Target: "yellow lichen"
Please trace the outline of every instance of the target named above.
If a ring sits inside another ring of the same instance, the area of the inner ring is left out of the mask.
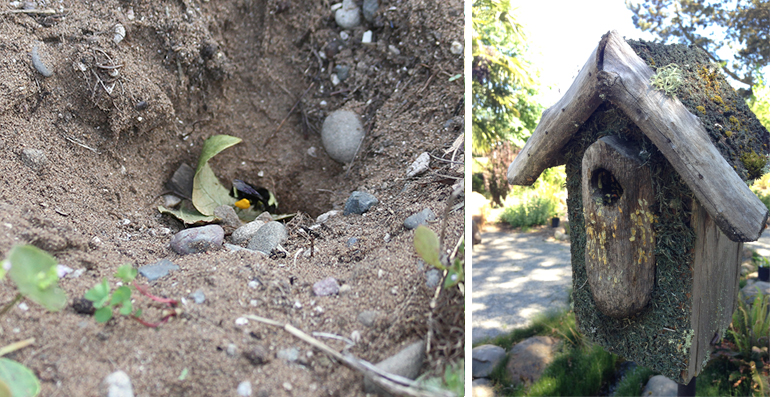
[[[757,179],[763,175],[763,170],[768,162],[768,157],[764,155],[758,155],[754,150],[750,153],[746,152],[741,155],[740,159],[745,168],[748,172],[749,179]]]
[[[723,100],[720,96],[716,95],[715,94],[712,98],[712,100],[716,103],[720,105],[722,105],[724,104]]]
[[[701,106],[697,106],[696,109],[701,112],[701,113],[706,114],[706,110],[705,107]]]
[[[739,122],[737,118],[733,116],[730,116],[729,119],[730,122],[735,124],[739,124]]]
[[[733,132],[731,131],[727,131],[729,130],[725,131],[725,135],[730,138],[733,134]]]

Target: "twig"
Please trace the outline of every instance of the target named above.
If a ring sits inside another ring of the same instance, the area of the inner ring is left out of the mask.
[[[92,151],[95,153],[100,154],[98,150],[82,143],[77,140],[74,138],[69,137],[63,134],[63,138],[75,144]]]
[[[4,306],[0,312],[0,317],[2,317],[13,305],[17,303],[23,299],[23,295],[21,293],[17,293],[17,294],[14,298],[14,299]]]
[[[17,14],[30,14],[49,15],[53,15],[57,13],[55,10],[51,9],[39,10],[36,9],[32,10],[9,10],[0,12],[0,15]]]
[[[371,381],[392,394],[419,397],[452,397],[455,395],[449,391],[439,390],[429,390],[419,383],[403,377],[386,372],[366,361],[357,358],[349,354],[342,354],[296,328],[290,324],[283,324],[274,320],[253,315],[246,315],[242,317],[282,328],[291,334],[347,365],[351,368],[360,371],[368,377]]]
[[[295,109],[300,103],[303,98],[315,84],[313,81],[310,85],[303,93],[290,110],[286,116],[281,122],[274,132],[267,138],[264,145],[274,137],[291,115]]]
[[[0,357],[13,352],[21,349],[35,343],[35,338],[31,338],[24,340],[10,344],[4,347],[0,348]]]

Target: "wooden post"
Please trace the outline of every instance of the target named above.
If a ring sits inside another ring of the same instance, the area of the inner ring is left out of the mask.
[[[603,314],[615,318],[625,318],[637,313],[643,309],[649,300],[655,277],[655,237],[652,227],[653,215],[648,207],[654,202],[652,183],[650,172],[639,157],[639,149],[616,137],[609,136],[600,139],[586,149],[582,162],[582,191],[586,236],[585,262],[587,277],[596,306]]]

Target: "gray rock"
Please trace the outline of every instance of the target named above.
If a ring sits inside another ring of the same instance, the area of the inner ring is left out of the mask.
[[[237,353],[237,347],[235,344],[231,343],[226,347],[226,354],[231,357],[234,357]]]
[[[658,375],[651,377],[643,390],[642,396],[675,397],[678,395],[678,388],[676,382],[662,375]]]
[[[241,246],[228,243],[223,243],[223,247],[228,250],[232,252],[245,251],[255,253],[258,251],[252,251],[246,248],[242,247]]]
[[[558,347],[559,340],[548,336],[534,336],[523,341],[515,345],[509,352],[509,359],[506,369],[510,378],[515,385],[521,384],[530,385],[538,379],[549,364],[553,361],[554,355]]]
[[[361,324],[369,328],[373,326],[378,318],[379,318],[381,314],[379,311],[372,310],[362,311],[362,312],[358,314],[357,319]]]
[[[769,295],[770,286],[769,282],[760,281],[755,279],[750,279],[745,286],[741,290],[741,295],[744,300],[746,304],[752,304],[754,301],[758,293],[758,288],[763,295]]]
[[[359,145],[364,136],[364,130],[359,116],[355,113],[349,110],[338,110],[331,113],[325,120],[322,126],[322,144],[329,157],[338,162],[343,163],[349,163],[353,160]]]
[[[252,386],[250,382],[248,381],[244,381],[240,383],[239,384],[237,388],[237,392],[240,396],[247,397],[252,395]]]
[[[486,378],[480,378],[472,381],[472,397],[494,397],[495,393],[490,380]]]
[[[242,223],[235,211],[233,207],[227,205],[223,205],[218,207],[214,210],[214,215],[222,220],[221,226],[225,229],[229,229],[231,232],[236,229],[242,226]]]
[[[364,0],[362,7],[362,13],[366,22],[373,23],[375,14],[379,6],[379,0]]]
[[[415,379],[418,375],[423,362],[425,358],[425,342],[422,340],[409,345],[394,355],[376,364],[377,367],[384,371],[411,379]],[[364,389],[366,393],[376,393],[380,395],[390,395],[376,385],[367,377],[364,378]]]
[[[341,286],[338,292],[339,295],[342,296],[346,295],[352,291],[352,287],[350,285],[346,284],[345,284]]]
[[[208,226],[197,227],[183,230],[179,232],[171,239],[170,244],[171,249],[180,255],[184,255],[204,252],[211,249],[216,249],[221,247],[224,239],[224,231],[222,227],[218,225],[206,225]]]
[[[205,295],[203,291],[204,290],[199,289],[189,295],[194,301],[197,304],[203,304],[205,301]]]
[[[252,364],[256,366],[265,364],[270,362],[270,355],[268,351],[263,345],[258,345],[253,348],[243,353],[243,354]]]
[[[336,74],[341,82],[346,80],[349,76],[350,72],[350,66],[344,65],[336,65],[334,69]]]
[[[230,237],[230,241],[234,244],[241,244],[250,240],[265,223],[260,220],[255,220],[244,225],[239,227],[232,233]]]
[[[293,348],[282,349],[277,352],[277,358],[285,360],[289,362],[293,362],[297,361],[300,355],[300,352],[298,348],[292,347]]]
[[[434,213],[429,207],[419,212],[408,217],[404,222],[404,226],[408,229],[413,229],[417,228],[420,224],[425,224],[429,221],[436,219],[436,215]]]
[[[21,159],[24,165],[30,168],[36,172],[42,172],[48,165],[48,161],[47,157],[43,151],[38,149],[33,149],[27,148],[22,151],[21,155]]]
[[[491,374],[493,370],[503,359],[506,355],[506,351],[501,347],[494,345],[481,345],[472,349],[472,378],[486,378]]]
[[[358,191],[354,191],[348,199],[345,204],[344,211],[344,215],[355,214],[362,214],[367,211],[373,206],[379,203],[377,198],[371,194],[364,192]]]
[[[248,249],[257,251],[268,254],[280,244],[286,241],[288,237],[288,234],[285,227],[281,222],[271,221],[262,226],[254,235],[250,240],[247,246]]]
[[[153,264],[144,266],[138,269],[138,273],[146,277],[148,281],[154,281],[162,277],[165,277],[170,271],[179,269],[179,266],[175,265],[174,263],[167,259],[163,259]]]
[[[335,11],[335,21],[341,28],[346,29],[352,29],[360,24],[360,11],[358,7],[353,0],[343,0],[342,7]]]
[[[312,288],[315,295],[320,296],[327,296],[337,294],[339,291],[340,287],[336,280],[332,276],[322,280],[315,283]]]
[[[330,218],[339,214],[341,212],[338,210],[331,210],[329,211],[324,213],[320,215],[316,218],[316,223],[320,224],[325,222]]]
[[[430,160],[430,156],[427,152],[423,152],[410,166],[407,171],[407,177],[413,177],[417,175],[421,174],[425,172],[429,169]]]
[[[101,384],[102,392],[101,394],[110,397],[134,397],[133,388],[129,376],[123,371],[116,371],[105,377]]]
[[[442,276],[441,272],[437,269],[431,269],[426,272],[426,283],[427,287],[433,289],[437,287],[441,281]]]
[[[346,243],[346,246],[350,248],[354,246],[358,243],[358,238],[354,237],[352,237],[348,239]]]

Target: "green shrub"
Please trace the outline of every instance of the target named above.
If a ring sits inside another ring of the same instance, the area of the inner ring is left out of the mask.
[[[536,225],[544,225],[555,213],[556,204],[553,200],[542,197],[530,197],[527,201],[514,206],[506,207],[500,217],[501,221],[505,222],[514,227],[520,227],[527,228]]]
[[[568,348],[567,352],[557,357],[546,369],[540,379],[535,382],[530,389],[528,396],[589,396],[598,395],[603,383],[611,380],[614,374],[617,357],[607,352],[598,344],[591,347]]]
[[[618,384],[614,396],[638,396],[642,395],[642,391],[650,378],[656,374],[655,372],[645,367],[638,366],[625,374]]]

